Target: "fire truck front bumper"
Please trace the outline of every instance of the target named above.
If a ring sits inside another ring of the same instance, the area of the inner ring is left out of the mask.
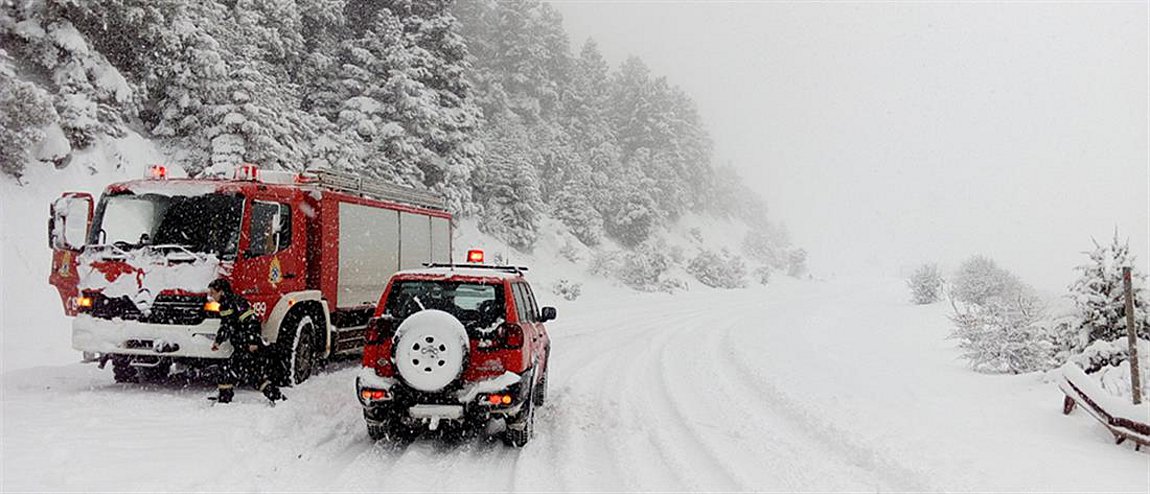
[[[143,323],[136,321],[115,319],[111,320],[101,319],[81,314],[73,320],[72,345],[74,349],[91,353],[146,356],[221,359],[229,357],[232,351],[230,344],[223,343],[217,351],[212,352],[211,347],[219,327],[219,319],[209,319],[198,325],[175,325]]]

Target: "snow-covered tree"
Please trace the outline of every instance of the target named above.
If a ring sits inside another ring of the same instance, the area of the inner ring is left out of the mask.
[[[1045,318],[1045,307],[1032,288],[1021,282],[1015,275],[1000,267],[992,260],[983,256],[974,256],[963,262],[958,271],[951,293],[954,312],[951,318],[955,326],[950,338],[957,339],[963,358],[968,360],[972,368],[981,372],[1020,373],[1050,368],[1054,364],[1055,342],[1049,323]]]
[[[488,149],[485,166],[474,172],[474,196],[478,213],[480,229],[507,242],[511,246],[521,250],[530,250],[538,237],[538,223],[544,206],[538,192],[538,181],[532,161],[539,160],[537,151],[529,147],[524,128],[512,122],[496,122],[500,129],[487,139]]]
[[[807,268],[806,262],[807,256],[805,249],[800,248],[789,251],[788,257],[787,274],[793,277],[799,277],[807,273]]]
[[[35,147],[45,136],[44,127],[58,120],[49,95],[45,90],[29,82],[22,81],[18,79],[10,58],[4,50],[0,47],[0,172],[18,178],[23,174],[25,165]]]
[[[987,257],[977,255],[969,258],[962,263],[955,275],[951,295],[956,301],[966,304],[985,305],[993,299],[1006,300],[1015,298],[1025,291],[1025,287],[1017,277],[1008,271],[999,267],[994,261]]]
[[[708,286],[719,288],[742,288],[746,286],[746,269],[744,259],[724,249],[718,252],[703,250],[687,264],[686,270],[701,283]]]
[[[936,264],[925,264],[918,267],[907,280],[907,284],[912,293],[912,302],[919,305],[923,305],[932,304],[942,299],[944,282]]]
[[[958,341],[958,347],[972,368],[980,372],[1015,374],[1047,369],[1052,366],[1053,348],[1047,328],[1043,324],[1044,308],[1034,295],[1020,293],[1017,297],[1010,300],[992,299],[983,304],[964,305],[952,317],[955,327],[950,337]]]
[[[1088,253],[1089,262],[1075,268],[1081,275],[1070,287],[1071,296],[1078,310],[1078,329],[1080,333],[1077,343],[1079,349],[1095,341],[1108,341],[1127,338],[1127,321],[1125,303],[1125,289],[1122,267],[1131,267],[1135,317],[1139,338],[1150,339],[1150,322],[1147,318],[1146,275],[1137,270],[1135,255],[1130,252],[1129,243],[1120,240],[1117,231],[1108,245],[1101,245],[1094,241],[1095,249]]]

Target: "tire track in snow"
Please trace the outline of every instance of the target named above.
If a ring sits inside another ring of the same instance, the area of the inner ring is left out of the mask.
[[[729,352],[730,360],[734,365],[734,372],[728,372],[726,383],[741,383],[743,387],[753,391],[745,394],[750,398],[754,398],[775,415],[794,425],[790,430],[799,431],[816,443],[826,445],[825,451],[835,455],[841,462],[873,473],[897,490],[920,492],[933,490],[926,475],[900,464],[877,450],[859,443],[852,434],[840,428],[830,421],[817,416],[763,377],[760,372],[745,360],[746,356],[740,352]],[[744,327],[736,323],[724,328],[721,348],[737,348],[732,341],[736,328]]]
[[[663,444],[650,445],[643,450],[641,440],[661,437],[658,431],[651,431],[648,407],[643,402],[636,408],[633,404],[641,394],[633,391],[637,387],[641,391],[648,387],[641,381],[638,387],[633,382],[643,369],[634,365],[627,354],[637,347],[648,353],[652,351],[651,340],[668,337],[675,322],[697,314],[698,310],[676,305],[674,310],[662,311],[654,318],[647,312],[624,311],[611,327],[576,335],[581,345],[573,346],[577,352],[567,353],[554,352],[556,370],[567,369],[566,362],[579,362],[578,366],[561,380],[552,375],[553,385],[564,381],[563,392],[557,394],[556,405],[570,398],[573,403],[561,411],[568,415],[574,413],[581,418],[597,414],[605,421],[590,420],[583,429],[583,435],[576,432],[567,436],[580,436],[580,444],[594,443],[593,447],[573,448],[567,454],[573,461],[559,461],[558,465],[582,466],[591,458],[608,458],[601,462],[613,472],[616,483],[606,483],[607,488],[616,489],[621,485],[631,490],[649,488],[652,482],[670,477],[678,480],[667,485],[688,485],[692,479],[681,477],[683,462],[673,461],[667,456],[673,448]],[[642,460],[651,456],[660,457],[664,468],[653,472],[651,463]],[[576,478],[568,485],[583,485],[587,480]],[[560,427],[570,427],[576,424],[560,423]],[[583,407],[589,407],[590,411],[578,412]]]
[[[662,318],[649,325],[642,335],[647,336],[643,352],[631,359],[631,368],[624,370],[629,388],[638,392],[627,393],[636,399],[631,400],[631,412],[643,422],[648,424],[649,438],[656,453],[672,477],[678,479],[679,486],[688,486],[693,490],[732,490],[741,484],[737,477],[719,457],[717,452],[695,425],[707,417],[694,420],[678,400],[672,386],[667,382],[666,365],[670,362],[668,350],[674,342],[686,337],[688,345],[703,321],[713,317],[710,312],[693,309]],[[660,426],[651,432],[650,425]]]

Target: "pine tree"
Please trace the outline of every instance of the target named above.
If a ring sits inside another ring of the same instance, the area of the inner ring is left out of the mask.
[[[31,152],[44,136],[43,127],[58,120],[49,95],[46,91],[31,83],[18,80],[16,72],[11,59],[5,50],[0,47],[0,172],[19,179],[22,175]]]
[[[1096,341],[1109,341],[1127,337],[1127,321],[1125,303],[1125,292],[1122,267],[1136,268],[1135,257],[1130,251],[1128,242],[1121,242],[1116,230],[1114,237],[1109,245],[1101,245],[1094,241],[1095,249],[1088,253],[1090,261],[1076,268],[1081,276],[1070,286],[1071,296],[1078,310],[1078,320],[1077,329],[1081,335],[1078,339],[1079,350]],[[1139,328],[1138,337],[1150,340],[1150,322],[1147,318],[1147,303],[1145,286],[1146,275],[1132,268],[1132,283],[1134,291],[1134,318]]]
[[[488,149],[485,166],[475,172],[475,196],[477,203],[480,229],[503,240],[516,249],[530,251],[538,236],[538,223],[543,206],[538,190],[538,182],[532,162],[538,160],[538,153],[528,145],[525,128],[512,120],[491,122],[487,139]]]

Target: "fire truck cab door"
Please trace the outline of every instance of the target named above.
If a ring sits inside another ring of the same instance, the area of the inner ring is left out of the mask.
[[[306,251],[306,231],[303,214],[293,214],[291,202],[255,199],[251,201],[247,209],[250,213],[244,222],[245,230],[242,236],[240,258],[236,264],[233,280],[236,290],[252,303],[253,307],[260,316],[265,321],[283,294],[303,290],[306,283],[305,255]]]
[[[77,266],[77,258],[87,240],[93,216],[94,206],[93,198],[89,193],[69,192],[63,194],[51,204],[48,225],[48,244],[53,253],[49,283],[57,288],[66,314],[74,317],[77,312],[76,301],[79,282]]]

